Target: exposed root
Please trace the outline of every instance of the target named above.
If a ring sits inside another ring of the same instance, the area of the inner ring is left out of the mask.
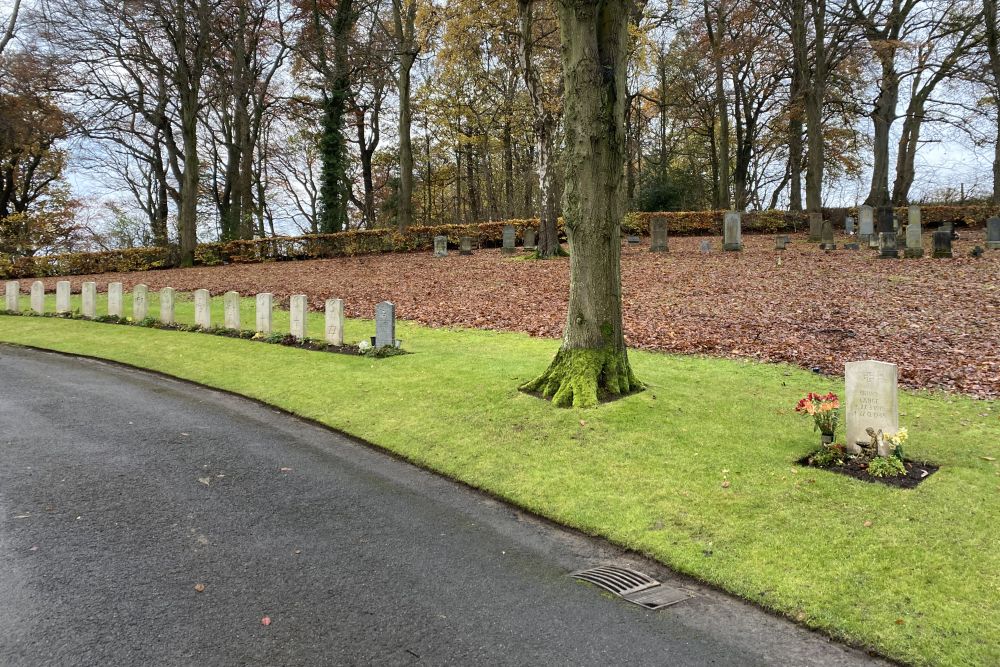
[[[629,365],[626,352],[606,349],[560,349],[544,374],[520,387],[522,391],[539,393],[559,407],[595,407],[601,398],[607,396],[618,396],[641,390],[643,386],[636,378]]]

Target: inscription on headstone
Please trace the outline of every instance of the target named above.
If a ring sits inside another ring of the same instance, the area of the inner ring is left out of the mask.
[[[224,325],[226,329],[237,330],[241,330],[240,296],[238,292],[234,291],[227,291],[224,295]]]
[[[293,295],[290,299],[289,315],[290,317],[290,332],[293,337],[299,340],[306,339],[306,329],[308,301],[306,295]]]
[[[723,249],[726,251],[741,251],[743,248],[742,240],[740,212],[736,211],[726,211],[724,219],[724,244]]]
[[[668,252],[668,226],[666,218],[662,216],[656,216],[652,218],[650,223],[651,241],[650,251],[655,252]]]
[[[5,310],[12,312],[19,312],[19,281],[7,281],[5,284]]]
[[[846,442],[849,449],[854,452],[861,451],[856,443],[871,441],[865,429],[869,428],[895,434],[898,430],[898,370],[895,364],[870,360],[866,361],[845,363],[846,412]]]
[[[45,292],[44,283],[41,281],[36,281],[32,283],[30,295],[30,306],[32,311],[38,314],[44,313],[45,299]]]
[[[123,287],[121,282],[112,282],[108,284],[108,315],[120,318],[124,316],[123,307]]]
[[[502,254],[515,254],[516,228],[512,225],[505,225],[503,229],[502,238]]]
[[[81,291],[81,313],[84,317],[91,318],[96,317],[96,282],[89,281],[82,283]]]
[[[395,345],[395,307],[393,303],[388,301],[384,301],[377,304],[375,308],[375,314],[376,336],[375,347],[378,348]]]
[[[211,328],[210,292],[205,289],[199,289],[194,292],[195,320],[195,324],[199,327],[206,329]]]
[[[342,346],[344,339],[344,312],[343,301],[340,299],[328,299],[325,303],[325,339],[327,343],[331,345]]]
[[[71,286],[69,281],[58,281],[56,287],[56,313],[61,314],[65,314],[71,312],[70,295],[70,288]]]
[[[987,222],[987,228],[986,249],[1000,249],[1000,217],[991,217]]]
[[[448,253],[447,242],[447,236],[442,235],[434,236],[434,249],[433,253],[434,257],[446,257]]]
[[[256,295],[256,312],[255,331],[270,336],[272,329],[273,295],[270,293],[261,293]]]
[[[133,291],[133,321],[138,322],[145,320],[148,315],[148,287],[144,284],[139,284],[134,286]]]
[[[175,292],[174,288],[169,287],[165,287],[160,290],[159,296],[160,316],[160,321],[164,324],[173,324],[175,321]]]

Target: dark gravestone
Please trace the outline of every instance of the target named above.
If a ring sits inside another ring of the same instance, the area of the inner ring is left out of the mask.
[[[899,258],[899,253],[897,243],[897,236],[895,230],[895,217],[893,207],[885,205],[877,207],[877,217],[879,237],[880,258]]]
[[[472,255],[472,238],[469,236],[464,236],[460,238],[460,246],[459,251],[460,255]]]
[[[666,218],[659,216],[651,218],[651,242],[650,251],[655,252],[668,252],[668,231]]]
[[[987,227],[986,248],[992,250],[996,250],[1000,249],[1000,217],[991,217],[987,222]]]
[[[832,221],[828,220],[823,220],[821,230],[821,249],[828,250],[835,250],[836,246],[834,238],[833,225]]]
[[[641,238],[636,235],[627,235],[627,241],[629,245],[637,245],[641,243]]]
[[[933,233],[933,258],[950,258],[953,256],[952,251],[952,243],[951,232],[944,230],[940,230]]]
[[[808,241],[813,242],[817,242],[821,241],[823,220],[822,213],[814,212],[809,212],[809,230]]]
[[[502,244],[502,254],[508,255],[516,253],[515,252],[516,231],[514,225],[505,225],[503,229]]]
[[[537,248],[536,241],[536,230],[531,227],[524,230],[524,246],[525,250],[534,250]]]
[[[853,243],[846,243],[843,247],[847,250],[856,251],[860,249],[860,245],[855,242],[851,242]]]

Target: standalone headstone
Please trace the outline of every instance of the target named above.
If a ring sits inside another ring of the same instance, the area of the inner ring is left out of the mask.
[[[30,306],[32,311],[38,314],[43,314],[45,306],[45,292],[44,283],[41,281],[36,281],[32,284],[30,296]]]
[[[743,249],[742,240],[740,214],[738,211],[726,211],[724,219],[724,244],[723,249],[726,251],[740,251]]]
[[[108,315],[120,318],[124,316],[123,305],[123,290],[121,282],[113,282],[108,284]]]
[[[308,299],[306,295],[293,295],[290,300],[290,306],[289,310],[290,318],[290,332],[293,337],[299,340],[303,340],[306,338],[307,322]]]
[[[199,289],[194,292],[195,324],[199,327],[206,329],[211,328],[210,292],[205,289]]]
[[[5,283],[5,310],[12,312],[19,312],[19,281],[9,281]]]
[[[143,284],[139,284],[133,287],[133,320],[136,322],[141,322],[147,318],[148,314],[148,287]]]
[[[516,231],[514,225],[505,225],[503,229],[502,242],[502,254],[514,254],[516,250],[515,246],[516,236]]]
[[[871,440],[865,429],[870,428],[892,434],[898,432],[898,370],[895,364],[868,360],[845,363],[845,377],[846,399],[845,405],[846,423],[846,442],[849,449],[854,452],[861,451],[856,443],[860,442],[865,443]]]
[[[433,253],[434,257],[446,257],[448,253],[447,244],[447,236],[440,235],[434,237],[434,251]]]
[[[986,248],[994,250],[1000,249],[1000,217],[991,217],[987,222],[987,227]]]
[[[82,283],[81,294],[81,313],[84,317],[91,318],[96,317],[96,282],[89,281]]]
[[[783,235],[775,235],[775,250],[786,250],[787,246],[787,236]]]
[[[256,295],[256,322],[255,331],[269,336],[272,330],[273,296],[271,293],[261,293]]]
[[[340,299],[328,299],[325,303],[325,339],[327,343],[331,345],[342,346],[344,341],[344,312],[343,301]]]
[[[160,310],[160,322],[169,325],[174,324],[175,320],[175,292],[174,288],[169,287],[165,287],[160,290],[159,302]]]
[[[464,236],[460,238],[460,249],[459,251],[460,255],[472,255],[472,238],[469,236]]]
[[[532,226],[524,230],[524,246],[525,250],[537,250],[536,237],[536,231]]]
[[[835,250],[836,246],[834,236],[833,223],[829,220],[822,220],[821,243],[821,248],[825,250]]]
[[[905,240],[905,248],[904,253],[906,258],[919,258],[923,256],[924,252],[922,242],[921,225],[918,218],[917,222],[913,222],[912,217],[906,229]]]
[[[235,330],[241,330],[240,294],[235,291],[228,291],[223,295],[224,305],[224,325],[226,329]]]
[[[395,345],[395,307],[392,302],[384,301],[377,304],[375,308],[375,314],[376,336],[375,347],[378,348]]]
[[[641,238],[637,235],[627,235],[627,241],[629,245],[637,245],[641,242]]]
[[[823,220],[822,213],[818,212],[809,212],[809,233],[808,240],[811,242],[822,242],[822,228]]]
[[[897,235],[895,229],[895,216],[893,208],[887,205],[877,207],[878,218],[879,246],[880,258],[899,258]]]
[[[859,207],[859,231],[858,233],[860,241],[870,243],[874,233],[874,212],[872,207],[867,205],[863,205]]]
[[[700,252],[703,254],[709,254],[711,251],[711,242],[706,240],[700,241]]]
[[[952,245],[952,238],[949,232],[940,230],[933,233],[933,258],[953,258]]]
[[[58,281],[56,285],[56,314],[65,314],[71,312],[70,293],[71,295],[71,285],[69,281]]]
[[[666,218],[661,216],[657,216],[652,218],[650,223],[651,241],[650,251],[655,252],[668,252],[668,227]]]
[[[845,219],[845,235],[850,236],[854,234],[855,230],[855,222],[853,216],[847,216]]]

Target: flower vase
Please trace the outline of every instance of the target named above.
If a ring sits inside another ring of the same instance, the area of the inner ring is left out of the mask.
[[[821,432],[821,444],[824,446],[828,446],[832,444],[834,440],[834,432]]]

